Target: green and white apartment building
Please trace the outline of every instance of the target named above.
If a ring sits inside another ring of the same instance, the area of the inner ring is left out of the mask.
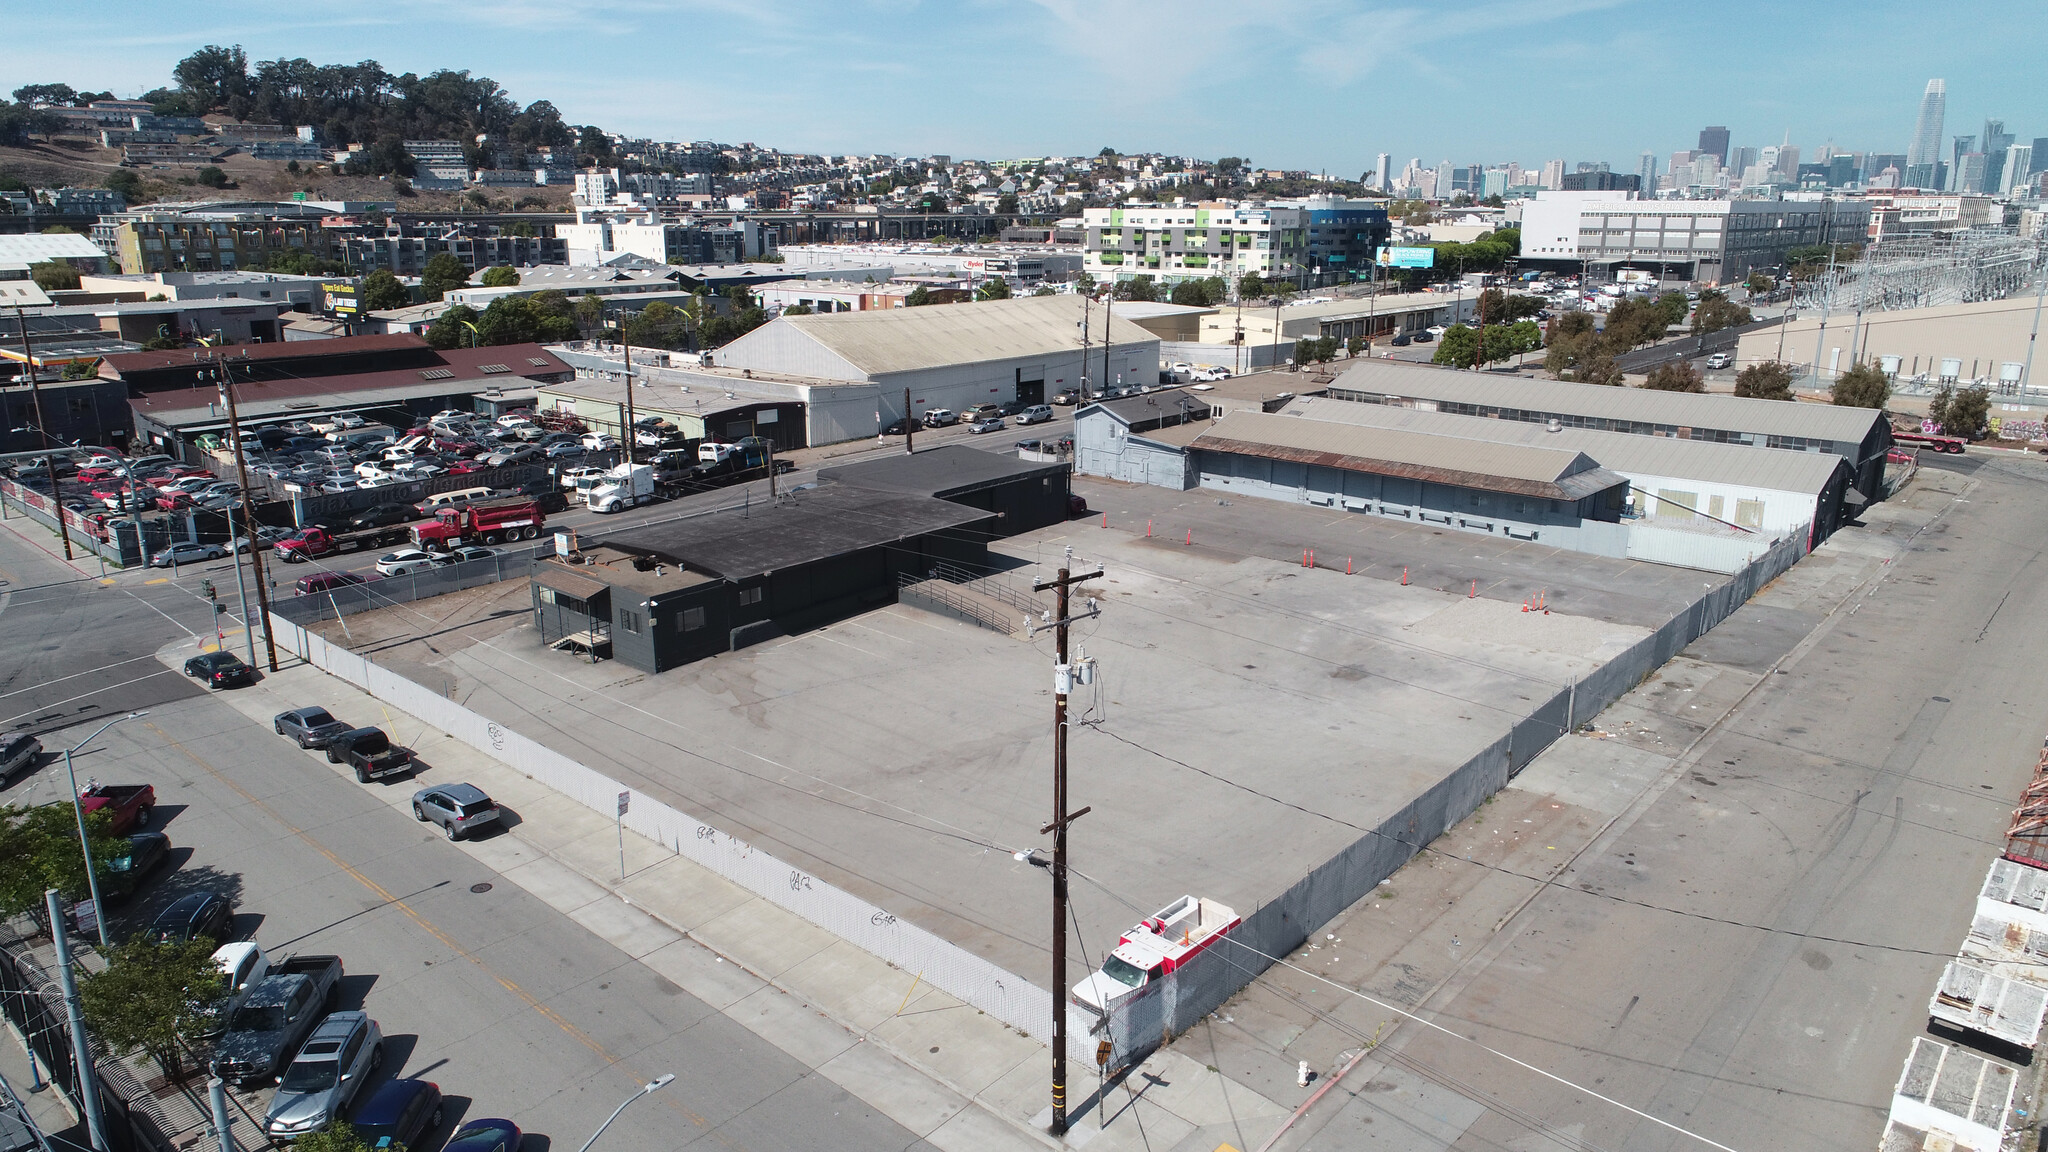
[[[1312,275],[1309,263],[1309,210],[1294,206],[1235,206],[1207,203],[1199,205],[1164,205],[1085,209],[1085,271],[1099,282],[1110,282],[1148,275],[1164,286],[1219,275],[1232,284],[1245,273],[1302,284]]]

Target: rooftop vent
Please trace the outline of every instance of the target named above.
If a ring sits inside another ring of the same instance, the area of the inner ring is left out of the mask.
[[[437,368],[433,369],[422,370],[417,374],[423,379],[429,380],[452,379],[455,374],[453,370],[445,368]]]
[[[1562,425],[1560,421],[1556,419],[1551,419],[1547,425],[1547,431],[1553,433],[1562,432]]]
[[[497,374],[510,373],[511,369],[507,365],[501,364],[486,364],[478,366],[480,371],[489,374]]]
[[[530,357],[526,359],[530,365],[538,367],[550,367],[550,361],[543,357]]]

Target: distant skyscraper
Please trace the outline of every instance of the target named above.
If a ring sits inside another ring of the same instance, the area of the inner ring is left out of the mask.
[[[1801,151],[1799,147],[1786,144],[1779,147],[1775,170],[1780,174],[1790,178],[1796,178],[1800,164]]]
[[[1541,188],[1552,190],[1561,189],[1565,166],[1565,161],[1561,159],[1547,161],[1543,166],[1540,181]]]
[[[1951,191],[1966,194],[1982,193],[1987,190],[1985,183],[1986,157],[1984,153],[1972,151],[1957,156],[1955,162],[1954,179]]]
[[[1984,180],[1984,192],[1996,192],[2001,188],[2006,151],[2015,141],[2014,135],[2005,131],[2003,120],[1986,119],[1980,149],[1986,156],[1986,170]]]
[[[1730,132],[1725,126],[1709,126],[1700,131],[1696,153],[1714,155],[1720,167],[1727,167],[1729,159]]]
[[[1920,106],[1913,137],[1907,155],[1907,165],[1909,179],[1913,169],[1934,165],[1940,162],[1940,145],[1945,125],[1945,79],[1931,79],[1927,83]]]
[[[1944,186],[1947,191],[1956,191],[1960,189],[1959,181],[1961,173],[1963,155],[1976,151],[1976,135],[1957,135],[1952,142],[1951,162],[1948,169],[1948,178]]]
[[[2043,171],[2048,169],[2048,137],[2034,138],[2031,148],[2031,166],[2029,175]]]
[[[1645,191],[1653,191],[1656,185],[1658,162],[1654,152],[1645,151],[1640,154],[1637,173],[1640,178],[1640,187]]]
[[[1373,182],[1375,188],[1384,191],[1391,191],[1391,159],[1389,154],[1382,152],[1377,155],[1375,165]]]
[[[1453,166],[1447,159],[1437,165],[1434,196],[1439,199],[1448,200],[1453,194]]]
[[[2003,181],[1999,190],[2001,194],[2010,196],[2026,186],[2033,170],[2034,145],[2014,144],[2009,147],[2004,160]]]

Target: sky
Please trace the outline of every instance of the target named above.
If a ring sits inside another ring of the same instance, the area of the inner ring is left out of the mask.
[[[88,6],[0,0],[0,19],[18,50],[0,55],[0,92],[43,81],[131,96],[168,83],[175,62],[205,44],[244,45],[251,60],[302,56],[322,64],[375,60],[394,73],[457,69],[495,78],[520,103],[549,99],[569,121],[657,139],[747,142],[801,152],[931,154],[997,159],[1119,151],[1246,157],[1256,165],[1358,177],[1385,150],[1394,163],[1604,161],[1631,172],[1643,150],[1658,153],[1660,170],[1708,124],[1728,125],[1736,147],[1776,143],[1904,153],[1926,79],[1948,80],[1948,135],[1979,132],[1986,116],[1999,117],[2024,142],[2048,134],[2048,90],[2036,57],[2048,37],[2048,5],[2035,0],[1861,0],[1712,0],[1481,0],[1456,6],[1405,0],[429,0],[313,6],[239,0],[108,0]]]

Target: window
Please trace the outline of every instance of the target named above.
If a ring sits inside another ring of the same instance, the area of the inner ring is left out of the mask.
[[[1694,517],[1698,502],[1698,494],[1689,492],[1659,489],[1656,494],[1656,506],[1654,514],[1660,518],[1683,520],[1690,520]]]
[[[621,610],[619,614],[620,625],[624,631],[634,634],[642,633],[642,620],[639,614],[633,611]]]
[[[739,594],[739,604],[743,606],[754,605],[763,601],[765,589],[759,587],[747,589],[742,589]]]
[[[1709,499],[1708,515],[1716,520],[1725,519],[1724,503],[1726,499],[1720,495],[1713,495]]]
[[[705,626],[705,610],[701,607],[689,607],[684,610],[680,618],[681,630],[686,632],[698,630]]]
[[[1764,513],[1764,502],[1757,500],[1737,500],[1734,521],[1741,526],[1754,529],[1761,529]]]

